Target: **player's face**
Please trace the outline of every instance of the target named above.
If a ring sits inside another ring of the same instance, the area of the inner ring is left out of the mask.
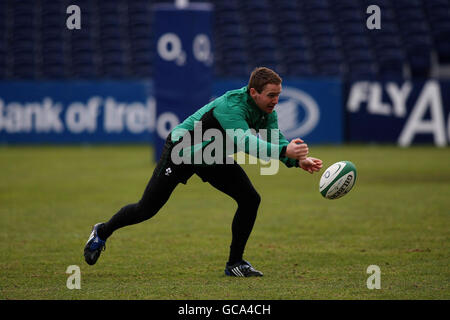
[[[255,102],[261,110],[267,113],[272,113],[275,107],[278,103],[279,97],[281,93],[282,89],[281,84],[267,84],[261,93],[259,93],[253,88],[250,89],[250,94]]]

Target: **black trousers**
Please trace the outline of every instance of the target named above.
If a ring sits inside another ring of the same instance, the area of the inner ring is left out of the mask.
[[[207,182],[217,189],[225,193],[236,201],[237,207],[232,223],[232,238],[228,262],[232,264],[241,260],[248,239],[253,228],[261,198],[253,186],[246,173],[237,163],[229,164],[217,164],[204,166],[184,164],[176,165],[172,162],[170,155],[174,145],[169,136],[164,147],[161,158],[158,163],[140,201],[136,203],[127,205],[120,209],[98,232],[101,239],[105,240],[116,230],[125,226],[136,224],[149,219],[155,215],[169,199],[173,191],[179,183],[186,183],[193,174],[197,174],[203,181]]]

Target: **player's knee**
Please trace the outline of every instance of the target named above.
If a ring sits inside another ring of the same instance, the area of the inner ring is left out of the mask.
[[[134,204],[134,211],[135,215],[139,217],[141,221],[142,221],[146,220],[150,218],[155,214],[151,207],[152,206],[150,206],[142,201],[137,202],[139,203]]]
[[[245,206],[245,207],[254,209],[257,210],[261,201],[261,198],[258,192],[254,191],[245,195],[242,201],[238,201],[238,204],[241,206]]]
[[[253,196],[253,200],[252,200],[256,207],[259,207],[259,205],[261,201],[261,197],[258,192],[255,191]]]

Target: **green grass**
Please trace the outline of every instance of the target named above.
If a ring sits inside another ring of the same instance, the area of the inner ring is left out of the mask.
[[[4,147],[0,148],[0,299],[332,299],[449,299],[450,261],[450,149],[426,147],[401,148],[386,146],[311,146],[312,155],[323,159],[326,167],[339,160],[350,160],[357,165],[358,179],[353,190],[343,198],[331,201],[322,198],[318,190],[319,174],[311,175],[301,170],[282,167],[276,176],[260,176],[260,166],[248,165],[244,167],[262,198],[257,220],[244,255],[257,268],[265,273],[265,277],[254,279],[230,278],[222,274],[231,238],[230,227],[236,205],[232,200],[195,176],[185,185],[179,185],[164,208],[151,220],[119,230],[108,240],[107,248],[95,266],[88,266],[84,261],[82,251],[93,224],[108,219],[123,206],[140,198],[154,167],[151,149],[145,146],[59,147]],[[65,286],[68,276],[65,272],[69,264],[81,267],[81,290],[70,290]],[[378,265],[381,270],[381,290],[369,290],[366,286],[368,265]]]

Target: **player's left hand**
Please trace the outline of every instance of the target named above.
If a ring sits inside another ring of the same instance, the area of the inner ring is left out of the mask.
[[[315,158],[311,157],[307,157],[307,158],[299,160],[299,164],[302,169],[312,174],[315,172],[320,171],[323,165],[322,160]]]

